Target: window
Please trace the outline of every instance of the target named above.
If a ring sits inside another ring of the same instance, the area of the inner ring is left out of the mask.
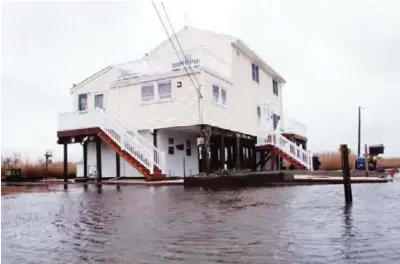
[[[174,153],[174,145],[173,147],[174,142],[173,138],[168,138],[168,143],[170,146],[168,148],[168,153],[171,155],[175,154]]]
[[[226,105],[226,100],[227,96],[226,91],[225,89],[221,88],[221,101],[222,105]]]
[[[213,102],[218,103],[219,101],[219,87],[215,85],[212,86],[213,90]]]
[[[94,107],[97,108],[104,109],[104,95],[102,94],[95,94],[94,97]]]
[[[277,126],[280,120],[280,116],[279,116],[275,114],[273,114],[273,122],[274,130],[277,129]]]
[[[192,141],[188,140],[186,142],[186,154],[187,156],[191,156],[191,142]]]
[[[212,88],[213,88],[212,91],[213,92],[212,99],[213,102],[222,105],[226,105],[227,97],[227,91],[225,88],[215,85],[213,85]]]
[[[172,90],[171,81],[167,82],[158,83],[158,96],[160,100],[163,99],[168,99],[172,98]]]
[[[83,111],[87,110],[87,95],[86,93],[84,94],[79,94],[78,97],[78,111]]]
[[[273,93],[278,96],[279,96],[279,92],[278,83],[276,80],[273,80]]]
[[[148,85],[146,85],[142,86],[142,101],[151,101],[155,99],[154,89],[154,85],[152,84]]]
[[[259,106],[257,106],[257,116],[258,124],[260,124],[261,120],[261,107]]]
[[[257,81],[255,82],[259,83],[259,67],[253,63],[252,64],[252,77],[253,81]]]

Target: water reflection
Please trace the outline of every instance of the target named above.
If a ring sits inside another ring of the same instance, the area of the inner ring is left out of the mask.
[[[259,188],[215,190],[187,189],[177,186],[150,188],[139,186],[119,186],[87,184],[76,186],[70,185],[67,191],[23,194],[12,198],[2,199],[2,260],[6,263],[24,263],[29,262],[52,263],[253,263],[395,263],[400,257],[400,233],[399,214],[400,184],[369,184],[353,186],[353,194],[358,200],[353,205],[343,206],[343,190],[341,186],[308,186],[284,188]]]

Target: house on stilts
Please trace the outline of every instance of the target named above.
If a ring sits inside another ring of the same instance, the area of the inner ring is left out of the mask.
[[[68,161],[68,144],[79,143],[83,145],[83,162],[78,176],[87,177],[94,174],[97,179],[119,177],[143,177],[147,180],[161,180],[171,177],[180,177],[223,170],[276,170],[285,168],[312,169],[312,156],[308,150],[304,126],[292,120],[284,119],[282,107],[282,90],[286,80],[239,39],[191,27],[185,27],[176,33],[185,56],[173,49],[179,46],[174,36],[166,40],[139,60],[108,66],[71,88],[73,104],[72,112],[60,114],[58,122],[58,143],[64,146],[64,162]]]

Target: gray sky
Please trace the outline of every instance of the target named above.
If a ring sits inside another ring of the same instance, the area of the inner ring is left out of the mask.
[[[283,92],[285,115],[299,120],[307,126],[310,148],[315,151],[326,150],[337,150],[340,143],[346,143],[356,151],[358,105],[363,105],[363,143],[383,143],[386,147],[386,156],[400,156],[400,1],[379,0],[339,1],[307,0],[187,1],[174,1],[164,1],[175,28],[179,29],[184,25],[186,12],[188,25],[239,37],[261,56],[269,64],[288,80]],[[129,2],[91,2],[81,3],[75,2],[7,3],[2,6],[2,98],[2,154],[9,154],[15,151],[34,159],[43,155],[46,149],[54,149],[55,159],[62,159],[62,148],[56,144],[57,116],[59,112],[70,111],[72,106],[69,90],[71,86],[111,63],[123,62],[139,58],[166,38],[165,33],[149,0]],[[70,150],[71,160],[80,158],[82,148],[78,145]]]

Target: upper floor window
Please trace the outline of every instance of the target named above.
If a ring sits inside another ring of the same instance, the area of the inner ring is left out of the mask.
[[[172,98],[172,90],[171,81],[167,81],[169,82],[162,82],[158,83],[158,91],[159,99],[168,99]]]
[[[219,101],[220,94],[219,91],[219,87],[215,85],[212,86],[213,90],[212,89],[213,93],[213,102],[214,102],[218,103]]]
[[[141,97],[142,97],[142,101],[147,102],[145,101],[150,101],[154,100],[155,96],[154,85],[152,84],[149,84],[142,86],[141,91],[142,92]]]
[[[258,84],[259,82],[259,67],[253,63],[252,64],[252,80],[257,82]]]
[[[213,85],[212,88],[212,101],[215,103],[222,105],[226,105],[227,97],[227,90],[221,86]]]
[[[83,93],[85,94],[79,94],[78,97],[78,111],[83,111],[87,110],[87,93]]]
[[[161,82],[153,83],[148,83],[142,86],[141,89],[141,98],[142,102],[149,102],[153,101],[158,100],[172,99],[172,85],[171,81],[159,81]]]
[[[279,89],[278,82],[275,80],[273,80],[273,93],[278,96],[279,96]]]
[[[102,94],[95,94],[94,97],[94,107],[97,108],[104,109],[104,95]]]
[[[261,122],[261,107],[259,106],[257,106],[257,119],[259,125]]]

